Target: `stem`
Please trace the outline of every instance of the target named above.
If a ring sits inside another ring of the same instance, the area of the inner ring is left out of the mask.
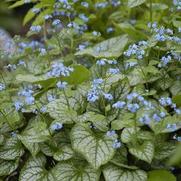
[[[44,20],[43,31],[44,37],[44,41],[45,43],[47,39],[46,26],[46,22]]]
[[[150,21],[152,25],[152,0],[150,0]]]
[[[70,109],[70,106],[69,101],[66,94],[64,89],[63,88],[63,93],[65,97],[68,108]]]

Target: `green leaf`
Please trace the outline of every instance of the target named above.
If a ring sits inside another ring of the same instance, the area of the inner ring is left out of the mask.
[[[151,129],[155,132],[155,134],[165,133],[169,133],[174,132],[179,129],[181,128],[180,119],[181,119],[181,115],[176,115],[176,114],[172,116],[168,116],[164,118],[164,119],[159,122],[154,122],[153,120],[150,124]],[[177,126],[177,128],[173,130],[174,129],[171,129],[167,128],[168,123],[169,124],[176,124]]]
[[[173,174],[166,170],[155,170],[148,172],[148,181],[167,181],[165,180],[170,181],[176,181],[176,178]]]
[[[123,53],[124,49],[128,42],[128,38],[127,35],[122,35],[124,36],[120,36],[109,39],[95,45],[94,47],[85,49],[78,52],[74,55],[90,55],[96,58],[107,57],[105,58],[118,57]]]
[[[68,160],[69,159],[73,157],[74,155],[74,153],[70,146],[65,146],[61,147],[58,151],[54,153],[53,158],[58,161]]]
[[[180,155],[181,151],[181,143],[178,143],[178,144],[175,151],[174,151],[173,155],[169,158],[168,163],[170,165],[177,165],[181,163],[181,153]]]
[[[134,38],[132,39],[139,41],[137,40],[143,39],[147,39],[147,36],[142,32],[134,28],[131,24],[127,23],[119,23],[121,24],[116,24],[117,27],[123,31],[123,32],[128,34],[130,36],[128,37]]]
[[[133,170],[127,169],[118,167],[118,166],[113,165],[109,164],[104,170],[103,168],[103,172],[105,180],[106,181],[147,181],[147,176],[146,172],[145,172],[142,170],[137,170],[139,169]]]
[[[174,143],[170,142],[164,142],[162,139],[161,141],[157,140],[156,139],[155,147],[155,151],[154,158],[158,160],[162,160],[167,158],[171,156],[171,154],[172,156],[176,148],[176,145]]]
[[[108,131],[108,123],[105,116],[100,114],[98,114],[94,112],[86,112],[86,113],[82,115],[79,117],[81,123],[82,122],[86,122],[84,121],[88,122],[88,121],[92,123],[93,123],[93,125],[97,128],[102,131]]]
[[[137,127],[135,128],[137,129],[133,128],[126,128],[122,131],[121,138],[122,142],[125,143],[134,142],[139,139],[140,140],[151,140],[153,139],[153,135],[152,133],[148,131],[143,131],[139,129],[141,128]]]
[[[0,176],[10,175],[13,171],[17,169],[18,165],[18,161],[8,161],[0,160]]]
[[[51,138],[49,131],[46,127],[46,123],[39,121],[35,119],[32,124],[25,129],[21,134],[22,135],[18,135],[18,139],[22,140],[21,141],[27,149],[31,152],[34,157],[40,150],[38,143],[44,142]]]
[[[154,144],[152,142],[148,141],[145,141],[141,144],[136,144],[129,146],[129,152],[136,157],[141,160],[143,160],[149,163],[151,163],[152,160],[154,155]]]
[[[77,121],[77,115],[76,110],[75,112],[72,108],[68,108],[68,106],[64,103],[63,103],[61,99],[57,99],[55,100],[50,102],[46,107],[47,107],[47,111],[51,117],[55,119],[56,121],[57,122],[69,124],[74,123],[72,122]]]
[[[41,155],[40,155],[35,158],[32,157],[28,160],[23,168],[20,173],[19,181],[26,181],[28,180],[37,181],[41,180],[42,176],[43,177],[45,170],[43,167],[45,165],[46,161],[45,157]]]
[[[93,168],[86,164],[82,164],[81,162],[83,161],[76,162],[78,163],[74,162],[70,161],[71,162],[60,163],[54,168],[54,172],[53,172],[56,179],[56,181],[69,181],[67,180],[74,181],[99,181],[100,173],[100,172],[98,169],[97,171],[93,169]]]
[[[19,140],[17,138],[13,137],[11,138],[9,138],[1,148],[0,146],[0,158],[6,160],[13,160],[22,156],[24,152],[24,149],[23,149],[21,144]]]
[[[179,106],[180,108],[181,104],[181,93],[178,94],[173,97],[173,102],[177,104],[177,106]]]
[[[25,181],[29,180],[36,181],[49,181],[47,180],[56,181],[65,181],[69,180],[74,181],[72,180],[89,181],[98,181],[100,176],[100,172],[99,170],[97,171],[91,168],[88,164],[81,160],[82,161],[77,162],[74,160],[69,161],[71,162],[62,162],[58,163],[55,167],[50,170],[49,171],[45,169],[46,158],[42,155],[38,155],[38,156],[34,158],[32,157],[28,160],[23,168],[20,173],[19,181]]]
[[[90,71],[85,67],[81,65],[76,65],[72,66],[74,70],[74,71],[70,73],[70,76],[62,78],[62,80],[68,82],[70,84],[77,85],[82,83],[88,80],[89,80],[90,76]]]
[[[24,4],[24,0],[20,0],[16,2],[10,6],[8,7],[11,8],[15,8]]]
[[[33,9],[33,8],[29,10],[25,16],[23,20],[23,25],[27,24],[28,22],[34,18],[36,14],[32,11]],[[35,8],[35,7],[34,6],[34,8]]]
[[[132,8],[140,5],[144,3],[146,0],[128,0],[128,7]]]
[[[96,134],[85,124],[77,124],[72,128],[71,135],[72,147],[78,152],[82,154],[92,166],[93,168],[97,169],[102,165],[106,163],[110,160],[111,160],[114,155],[115,151],[112,146],[113,142],[113,138],[109,137],[104,134]]]

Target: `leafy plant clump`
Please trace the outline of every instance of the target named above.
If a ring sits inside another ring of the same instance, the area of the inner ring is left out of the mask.
[[[180,159],[181,97],[181,20],[180,14],[181,6],[181,0],[120,0],[99,1],[59,0],[11,0],[10,9],[31,2],[32,9],[25,15],[24,24],[31,24],[30,29],[26,37],[15,36],[14,40],[16,44],[16,52],[9,55],[1,50],[0,107],[0,180],[39,181],[145,181],[175,181],[180,179]]]

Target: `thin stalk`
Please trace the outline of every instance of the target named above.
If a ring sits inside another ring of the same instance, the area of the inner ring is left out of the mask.
[[[150,21],[152,25],[152,15],[153,17],[152,12],[152,0],[149,0],[150,4]]]
[[[63,88],[63,93],[65,97],[68,108],[70,109],[70,104],[68,98],[64,89]]]

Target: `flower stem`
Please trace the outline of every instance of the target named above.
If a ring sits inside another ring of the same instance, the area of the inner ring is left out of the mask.
[[[152,24],[152,0],[150,0],[150,21]]]

